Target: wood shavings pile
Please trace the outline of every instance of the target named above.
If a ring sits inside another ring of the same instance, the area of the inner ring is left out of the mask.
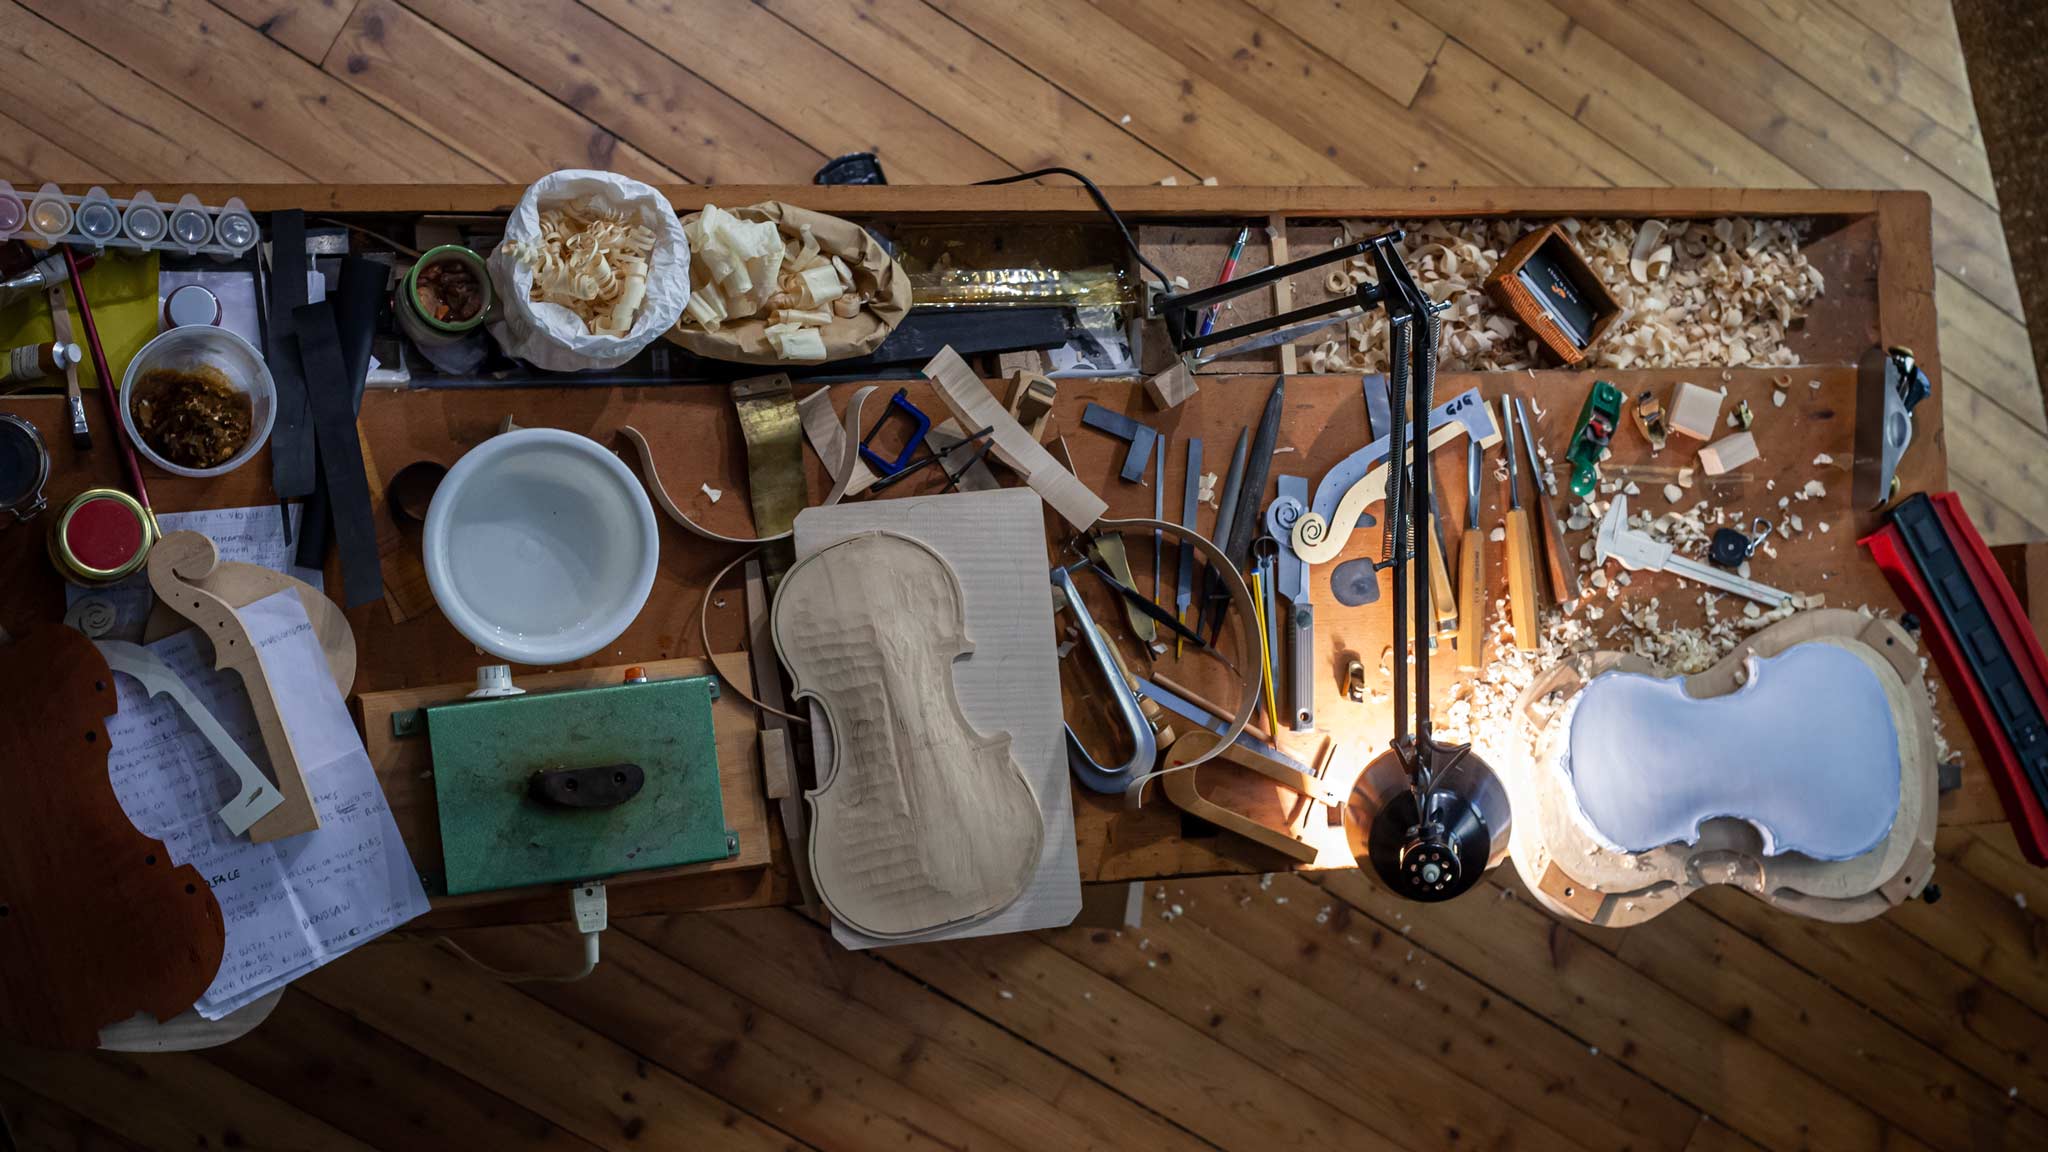
[[[780,359],[824,361],[828,352],[821,331],[836,319],[852,319],[868,300],[857,288],[852,270],[841,257],[824,253],[808,224],[800,226],[798,237],[785,237],[774,220],[747,221],[707,203],[701,214],[684,224],[691,251],[693,292],[681,323],[715,333],[725,322],[767,315],[766,339]]]
[[[507,240],[506,250],[534,273],[530,300],[560,305],[575,313],[593,335],[627,336],[646,293],[648,264],[655,244],[655,234],[631,215],[573,205],[551,205],[539,209],[539,237],[534,240]]]
[[[1801,224],[1789,220],[1741,218],[1691,221],[1560,220],[1623,312],[1591,355],[1593,366],[1605,369],[1790,365],[1798,361],[1784,338],[1824,288],[1823,277],[1800,252]],[[1399,248],[1420,288],[1434,301],[1445,304],[1441,368],[1451,371],[1515,370],[1545,366],[1544,354],[1535,338],[1484,294],[1483,283],[1505,251],[1534,224],[1516,219],[1410,222]],[[1344,338],[1326,340],[1309,352],[1311,372],[1382,372],[1386,370],[1387,338],[1384,310],[1346,321]],[[1327,276],[1325,287],[1335,295],[1374,278],[1368,259],[1358,256]],[[1396,227],[1390,222],[1346,222],[1344,243]]]

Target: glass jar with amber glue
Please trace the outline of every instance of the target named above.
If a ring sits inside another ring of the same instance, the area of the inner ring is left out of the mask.
[[[98,588],[121,581],[141,569],[158,534],[153,516],[132,496],[115,488],[93,488],[80,493],[69,502],[52,526],[47,546],[53,563],[64,578],[83,587]]]

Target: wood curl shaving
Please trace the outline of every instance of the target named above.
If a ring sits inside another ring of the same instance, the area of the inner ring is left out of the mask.
[[[787,360],[825,360],[828,351],[821,331],[836,320],[853,319],[870,300],[843,257],[824,252],[809,225],[800,226],[796,237],[785,236],[773,220],[748,221],[708,204],[701,213],[683,226],[692,251],[692,294],[681,323],[713,333],[729,321],[763,317],[769,322],[763,333],[778,357]]]
[[[1592,367],[1607,369],[1791,365],[1799,359],[1784,340],[1825,286],[1822,274],[1801,254],[1802,222],[1774,219],[1731,218],[1715,220],[1564,220],[1560,222],[1621,307],[1621,314],[1592,355]],[[1537,223],[1518,219],[1408,221],[1399,249],[1425,295],[1449,307],[1442,315],[1442,369],[1452,371],[1520,370],[1547,364],[1536,340],[1484,294],[1484,282],[1508,247]],[[1387,346],[1386,317],[1379,311],[1346,322],[1344,341],[1317,348],[1324,365],[1318,372],[1384,372]],[[1344,242],[1391,230],[1391,221],[1346,221]],[[1343,272],[1354,282],[1372,279],[1369,262],[1360,256],[1347,262]]]
[[[646,292],[648,265],[656,240],[653,231],[630,215],[575,205],[551,205],[539,210],[539,237],[534,240],[507,240],[506,249],[534,274],[530,300],[560,305],[575,313],[594,335],[624,336],[629,333]]]

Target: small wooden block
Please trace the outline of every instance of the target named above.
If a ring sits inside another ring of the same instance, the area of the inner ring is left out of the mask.
[[[1146,379],[1144,385],[1154,404],[1162,410],[1172,409],[1187,401],[1199,391],[1199,387],[1183,361],[1177,361],[1165,370]]]
[[[1583,921],[1590,923],[1594,922],[1605,903],[1605,894],[1580,884],[1551,861],[1546,867],[1538,887],[1548,895],[1562,903]]]
[[[1703,441],[1711,439],[1715,434],[1724,397],[1721,392],[1688,382],[1679,382],[1675,387],[1667,417],[1667,427],[1672,431],[1681,433]]]
[[[1760,454],[1752,434],[1747,431],[1732,434],[1699,449],[1698,457],[1702,468],[1708,475],[1719,475],[1756,460]]]
[[[1057,385],[1041,373],[1020,371],[1012,374],[1012,386],[1008,401],[1008,410],[1033,438],[1043,442],[1047,423],[1057,396]]]

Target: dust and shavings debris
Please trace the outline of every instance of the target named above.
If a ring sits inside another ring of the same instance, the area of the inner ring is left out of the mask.
[[[1786,403],[1787,395],[1783,390],[1773,390],[1772,399],[1773,406],[1781,408]]]
[[[1828,466],[1834,463],[1833,457],[1829,454],[1825,453],[1818,453],[1813,460],[1813,466]]]
[[[1060,643],[1056,650],[1057,657],[1063,660],[1067,658],[1076,646],[1077,642],[1073,640],[1065,640]]]
[[[2024,892],[2017,891],[2013,893],[2013,898],[2018,908],[2024,910],[2028,908],[2026,896]]]
[[[1206,472],[1200,475],[1198,482],[1198,503],[1216,506],[1216,496],[1215,492],[1219,477],[1216,472]]]
[[[998,991],[999,998],[1006,1000],[1011,1000],[1015,999],[1015,994],[1011,991],[1007,989],[1003,989]]]
[[[1783,338],[1824,288],[1824,279],[1799,250],[1805,222],[1743,218],[1687,221],[1580,220],[1558,220],[1621,307],[1621,314],[1592,356],[1591,367],[1608,369],[1721,366],[1788,365],[1798,360]],[[1422,290],[1436,302],[1450,305],[1443,315],[1443,369],[1453,371],[1532,369],[1545,361],[1538,341],[1484,294],[1483,283],[1509,245],[1538,224],[1523,219],[1415,221],[1400,225],[1407,234],[1397,246]],[[1314,351],[1329,371],[1384,372],[1387,353],[1386,314],[1378,311],[1346,321],[1342,337],[1324,341]],[[1346,221],[1342,242],[1383,233],[1397,225],[1386,221]],[[1355,283],[1374,279],[1368,260],[1348,260],[1337,273]]]
[[[723,492],[721,489],[713,488],[707,484],[700,484],[700,488],[710,501],[715,504],[721,499]]]
[[[1496,526],[1489,532],[1488,537],[1490,542],[1498,543],[1504,541],[1506,535],[1504,526]]]

